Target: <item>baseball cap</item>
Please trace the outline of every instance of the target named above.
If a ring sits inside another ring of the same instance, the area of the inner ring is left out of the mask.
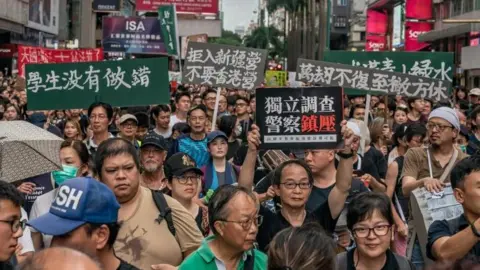
[[[470,90],[469,93],[470,97],[471,95],[476,96],[480,96],[480,88],[474,88]]]
[[[167,142],[166,141],[164,137],[152,131],[148,134],[145,137],[142,143],[141,148],[142,148],[149,145],[154,146],[162,150],[168,150]]]
[[[188,171],[192,171],[199,175],[203,175],[203,173],[200,169],[196,167],[195,161],[187,154],[182,152],[178,152],[170,157],[164,164],[164,169],[165,175],[169,178],[173,176],[181,176]]]
[[[77,177],[67,181],[58,188],[57,194],[50,208],[49,212],[34,219],[30,220],[27,224],[43,234],[56,236],[66,234],[87,223],[106,224],[117,222],[118,216],[118,211],[120,206],[113,192],[104,184],[90,177]]]
[[[217,138],[221,137],[228,141],[228,138],[224,132],[217,130],[210,132],[207,136],[207,144],[209,144],[215,140]]]
[[[122,124],[127,121],[129,120],[133,120],[138,126],[138,121],[136,117],[134,115],[130,114],[126,114],[120,117],[122,118],[119,119],[119,123]]]

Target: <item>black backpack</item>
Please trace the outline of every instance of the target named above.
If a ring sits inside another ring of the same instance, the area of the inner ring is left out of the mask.
[[[167,225],[169,230],[172,234],[174,236],[176,235],[176,231],[174,225],[172,217],[172,211],[170,207],[168,205],[165,198],[163,193],[160,191],[156,191],[152,190],[152,195],[155,203],[159,211],[159,216],[155,220],[160,224],[164,219],[167,223]]]

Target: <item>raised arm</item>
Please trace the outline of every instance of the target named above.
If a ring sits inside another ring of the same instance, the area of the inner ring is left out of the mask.
[[[339,164],[337,170],[336,179],[336,183],[328,197],[328,201],[331,214],[333,219],[337,219],[343,209],[350,190],[351,186],[353,171],[353,157],[348,158],[340,158]],[[342,129],[342,133],[345,146],[340,152],[341,154],[348,155],[352,154],[351,146],[354,139],[353,133],[346,125],[346,121],[342,121],[341,125]]]
[[[248,148],[247,153],[240,172],[238,179],[238,185],[245,187],[249,189],[252,189],[254,181],[254,175],[256,167],[256,160],[260,143],[260,134],[258,126],[257,127],[254,123],[251,130],[248,135]]]

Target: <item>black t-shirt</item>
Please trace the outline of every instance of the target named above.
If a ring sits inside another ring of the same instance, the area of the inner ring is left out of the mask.
[[[306,207],[307,211],[314,211],[318,207],[325,203],[328,203],[328,197],[335,184],[334,184],[326,188],[319,188],[315,186],[312,187],[312,191],[307,202]],[[361,192],[370,191],[363,183],[363,182],[356,178],[352,179],[352,183],[348,198],[346,199],[348,203],[354,195]]]
[[[280,211],[276,213],[272,212],[263,206],[261,206],[259,214],[263,216],[263,222],[259,229],[257,236],[257,241],[260,250],[266,252],[268,245],[277,233],[284,229],[291,227],[291,225],[283,216]],[[316,222],[324,228],[327,234],[333,234],[336,225],[337,219],[333,219],[331,215],[330,209],[327,202],[325,203],[315,210],[311,212],[307,210],[306,216],[304,222],[304,224],[311,222]]]
[[[16,268],[9,263],[9,262],[0,262],[0,270],[13,270]]]
[[[129,264],[126,262],[122,260],[120,260],[121,262],[118,268],[116,269],[119,270],[140,270],[134,266]]]
[[[226,158],[227,161],[235,157],[237,152],[241,145],[241,141],[236,139],[237,140],[231,141],[233,142],[228,142],[228,149],[227,153]]]
[[[386,249],[386,257],[387,257],[384,265],[381,270],[409,270],[407,269],[400,269],[399,265],[393,253],[390,249]],[[356,269],[354,261],[354,253],[355,249],[351,249],[347,254],[347,270],[354,270]]]
[[[371,146],[369,150],[365,153],[364,158],[364,160],[368,160],[368,164],[374,164],[376,167],[378,174],[381,179],[385,179],[386,175],[387,167],[387,161],[385,157],[382,152],[377,149],[373,146]]]

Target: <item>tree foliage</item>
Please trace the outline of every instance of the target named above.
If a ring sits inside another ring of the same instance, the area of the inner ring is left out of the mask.
[[[271,58],[279,57],[283,57],[285,53],[284,50],[285,46],[284,41],[279,37],[283,37],[283,33],[273,26],[272,25],[267,27],[263,26],[255,28],[250,35],[245,36],[244,41],[245,46],[253,48],[264,49],[268,50]]]
[[[221,37],[215,38],[209,38],[208,41],[209,43],[213,43],[226,45],[237,46],[241,46],[242,44],[242,38],[237,34],[231,31],[227,30],[222,30],[222,34]]]

